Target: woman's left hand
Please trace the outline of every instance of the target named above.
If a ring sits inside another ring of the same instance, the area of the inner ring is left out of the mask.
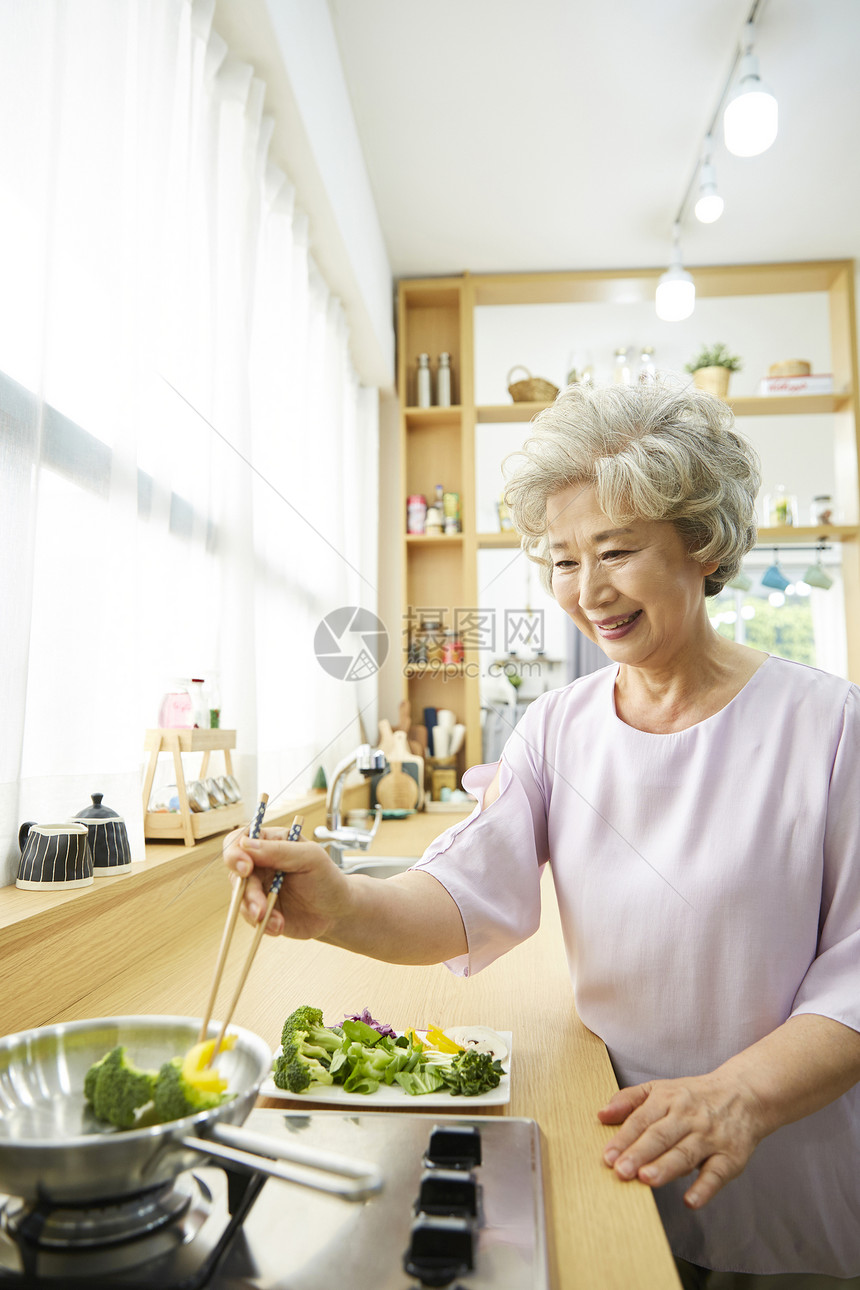
[[[604,1161],[623,1179],[635,1178],[655,1188],[698,1169],[698,1177],[683,1198],[689,1208],[702,1208],[729,1181],[740,1174],[765,1132],[761,1106],[748,1086],[720,1071],[703,1076],[652,1081],[620,1090],[598,1114],[602,1124],[623,1126],[604,1149]]]

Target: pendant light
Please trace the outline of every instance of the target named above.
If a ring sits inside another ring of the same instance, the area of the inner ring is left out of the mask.
[[[758,69],[758,59],[752,51],[755,37],[754,22],[747,22],[744,31],[738,81],[725,110],[723,118],[725,143],[728,151],[737,156],[756,156],[767,150],[775,140],[778,128],[778,107],[776,99],[761,81]]]
[[[720,217],[724,208],[724,200],[717,190],[716,171],[711,161],[712,147],[712,139],[709,133],[705,138],[703,146],[703,157],[700,175],[699,194],[694,209],[697,219],[703,223],[712,223]]]
[[[656,291],[656,312],[659,319],[666,321],[681,321],[689,317],[693,312],[695,301],[695,286],[692,276],[683,269],[680,245],[680,225],[677,221],[673,226],[673,248],[669,268],[659,279]]]

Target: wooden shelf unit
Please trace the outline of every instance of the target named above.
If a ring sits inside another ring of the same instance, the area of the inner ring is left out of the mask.
[[[547,405],[539,403],[474,404],[473,310],[478,306],[597,301],[622,303],[653,298],[660,269],[528,274],[483,275],[400,281],[398,304],[398,386],[401,397],[401,490],[404,510],[409,493],[431,493],[437,481],[461,494],[462,533],[456,541],[408,536],[402,544],[402,581],[404,612],[419,606],[442,609],[448,626],[457,607],[477,607],[477,550],[518,547],[519,535],[513,532],[476,532],[475,425],[528,422]],[[760,544],[841,542],[846,608],[848,676],[860,682],[860,390],[858,374],[853,260],[692,267],[698,297],[737,297],[794,293],[827,293],[829,309],[831,364],[835,394],[728,399],[737,416],[827,415],[834,418],[836,508],[846,521],[836,526],[760,529]],[[479,654],[467,641],[462,675],[452,677],[407,666],[408,638],[403,632],[403,691],[418,715],[425,706],[450,707],[467,726],[465,765],[481,761]],[[457,407],[420,409],[414,406],[416,355],[428,351],[432,365],[442,350],[451,352]]]
[[[466,737],[457,772],[481,761],[481,731],[477,649],[470,649],[467,640],[464,663],[455,667],[410,665],[408,652],[411,629],[419,624],[422,610],[441,612],[443,628],[457,627],[458,611],[477,606],[477,566],[475,532],[475,480],[472,309],[465,277],[407,281],[400,284],[398,304],[398,387],[401,398],[400,429],[401,442],[400,475],[404,517],[407,496],[417,493],[432,498],[437,484],[460,494],[461,534],[436,537],[407,534],[402,544],[401,579],[404,629],[401,637],[402,693],[411,701],[414,721],[422,721],[424,707],[449,708],[466,727]],[[451,355],[453,407],[415,407],[417,355],[428,352],[434,370],[440,353],[447,351]]]
[[[211,753],[216,750],[223,754],[226,775],[233,775],[231,751],[236,745],[236,731],[224,729],[175,729],[155,728],[147,730],[144,747],[150,755],[143,790],[144,836],[148,841],[178,839],[191,847],[196,841],[234,828],[248,820],[248,810],[241,801],[201,812],[192,812],[189,802],[182,755],[188,753],[203,753],[198,780],[207,778]],[[172,755],[180,808],[179,812],[153,812],[149,808],[158,758],[163,752]]]

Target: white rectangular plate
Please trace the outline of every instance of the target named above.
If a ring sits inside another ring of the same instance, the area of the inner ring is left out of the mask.
[[[501,1063],[505,1071],[498,1086],[486,1093],[473,1096],[454,1096],[443,1090],[417,1096],[410,1095],[398,1085],[381,1085],[374,1094],[347,1093],[342,1086],[313,1085],[307,1092],[299,1094],[288,1093],[276,1086],[270,1076],[260,1088],[260,1096],[290,1101],[304,1101],[340,1107],[388,1108],[411,1109],[417,1112],[427,1109],[467,1109],[508,1104],[511,1096],[510,1081],[512,1050],[512,1032],[498,1031],[508,1046],[508,1054]]]

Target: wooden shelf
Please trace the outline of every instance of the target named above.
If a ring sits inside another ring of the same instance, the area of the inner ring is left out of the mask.
[[[180,752],[206,752],[230,750],[236,748],[236,730],[215,728],[211,729],[196,728],[163,730],[156,728],[146,730],[144,745],[145,751],[167,750],[167,741],[164,736],[169,736],[170,744],[176,743]]]
[[[800,526],[760,527],[758,531],[759,545],[766,545],[771,542],[779,543],[842,542],[854,541],[860,538],[860,525],[836,525],[826,527]],[[520,534],[514,531],[477,533],[476,540],[479,549],[519,548],[521,541]]]
[[[860,535],[860,527],[853,525],[839,525],[826,527],[798,526],[759,527],[757,545],[765,546],[771,543],[816,543],[820,542],[825,543],[856,541]]]
[[[432,664],[423,664],[407,663],[404,667],[404,675],[411,678],[435,676],[441,679],[465,675],[465,663],[447,664],[442,663]]]
[[[530,421],[536,415],[551,404],[540,402],[512,402],[508,404],[496,405],[481,405],[476,407],[476,420],[480,423],[501,423]]]
[[[726,400],[736,416],[815,415],[837,412],[850,407],[853,396],[850,391],[837,394],[805,395],[792,395],[773,397],[730,397]],[[499,405],[481,405],[476,408],[476,419],[478,423],[499,424],[513,422],[527,422],[551,405],[546,403],[512,403]]]
[[[462,533],[455,534],[430,535],[424,534],[406,534],[406,544],[412,546],[426,546],[442,544],[441,545],[462,543],[463,537]]]
[[[476,538],[478,549],[519,548],[521,541],[521,535],[513,529],[508,531],[477,533]]]
[[[727,402],[737,416],[813,415],[837,412],[850,406],[852,396],[850,392],[838,394],[803,395],[791,395],[768,397],[728,398]]]
[[[407,428],[412,429],[436,428],[442,425],[458,425],[462,410],[459,406],[420,408],[414,407],[404,408],[404,412]]]
[[[228,831],[248,821],[250,813],[248,808],[241,802],[191,814],[189,824],[192,837],[195,841],[219,833]],[[147,840],[174,839],[186,839],[186,827],[181,812],[158,812],[146,811],[144,817],[144,835]]]

